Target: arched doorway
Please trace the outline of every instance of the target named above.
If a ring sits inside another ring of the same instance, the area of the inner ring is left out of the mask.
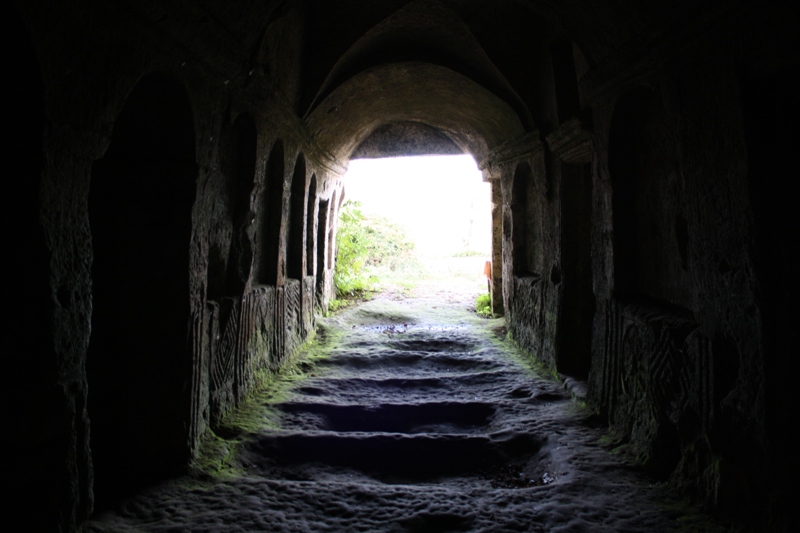
[[[226,297],[237,297],[242,295],[249,277],[253,259],[252,246],[247,232],[252,214],[251,197],[255,184],[255,174],[257,151],[257,129],[252,116],[244,112],[236,118],[226,135],[221,156],[221,167],[224,178],[223,201],[225,211],[223,224],[228,227],[229,242],[225,243],[211,243],[209,257],[207,295],[208,299],[218,301]]]
[[[144,76],[129,96],[115,124],[111,143],[104,157],[93,164],[89,200],[89,210],[93,247],[93,300],[92,327],[87,366],[89,388],[88,409],[92,425],[91,442],[94,463],[96,508],[100,509],[132,491],[181,469],[188,458],[187,429],[189,425],[188,396],[191,366],[187,343],[187,327],[189,320],[189,250],[196,175],[194,127],[191,106],[182,84],[164,74]]]
[[[688,250],[689,232],[678,173],[664,161],[673,161],[674,155],[669,145],[660,140],[671,134],[663,105],[653,89],[641,85],[621,97],[614,110],[609,133],[608,166],[612,188],[612,210],[614,265],[614,294],[624,301],[636,301],[652,305],[682,308],[684,312],[692,307],[691,278]]]
[[[306,276],[314,276],[316,272],[315,263],[315,253],[316,249],[315,234],[316,208],[318,207],[316,195],[316,177],[313,173],[310,180],[308,195],[307,194],[306,227]]]
[[[287,250],[287,277],[302,281],[303,277],[304,241],[304,227],[306,196],[306,170],[305,157],[300,153],[295,164],[292,180],[290,206],[290,226]]]
[[[64,500],[74,479],[65,463],[74,437],[82,439],[82,427],[69,428],[70,416],[62,387],[57,383],[58,361],[54,348],[52,315],[53,307],[50,271],[51,256],[40,219],[42,176],[44,157],[45,94],[40,65],[25,22],[15,9],[5,9],[2,26],[15,51],[6,56],[7,77],[4,87],[10,106],[25,113],[20,120],[8,118],[2,122],[4,145],[4,177],[0,191],[0,241],[5,259],[2,280],[2,292],[9,308],[3,321],[4,365],[2,385],[5,396],[13,406],[9,410],[5,423],[23,438],[9,439],[11,461],[4,477],[13,493],[3,506],[9,510],[4,520],[14,523],[18,516],[30,530],[53,530],[77,503]],[[73,290],[66,279],[61,279],[62,286],[56,292],[58,303],[68,313],[73,307]],[[85,484],[86,464],[79,460],[81,483]],[[60,349],[67,351],[72,344],[65,340]],[[73,408],[78,412],[78,424],[82,407],[80,403]]]
[[[273,146],[268,159],[264,190],[262,201],[263,209],[261,215],[259,242],[258,273],[257,280],[259,284],[277,286],[279,279],[283,278],[279,274],[280,261],[279,261],[281,225],[282,219],[285,163],[284,158],[284,148],[282,140],[277,140]]]

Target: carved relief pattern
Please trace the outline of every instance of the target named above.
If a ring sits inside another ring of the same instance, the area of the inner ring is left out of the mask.
[[[206,368],[208,356],[204,333],[208,326],[207,313],[200,311],[192,314],[190,337],[192,341],[191,351],[193,364],[192,371],[191,402],[190,441],[193,451],[199,443],[200,437],[205,430],[208,422],[208,412],[206,408],[208,401],[208,392]]]
[[[314,331],[315,326],[314,315],[315,281],[315,276],[309,276],[304,278],[302,292],[302,313],[303,317],[302,324],[302,338],[307,338],[310,333]]]
[[[216,424],[230,409],[234,403],[234,365],[236,353],[239,325],[240,301],[226,298],[219,306],[214,308],[212,336],[210,359],[209,380],[211,419],[212,424]]]
[[[241,400],[252,385],[254,377],[254,371],[267,365],[272,352],[272,344],[275,307],[275,289],[271,287],[262,287],[245,296],[242,303],[241,322],[237,346],[237,359],[235,363],[235,394],[237,401]]]
[[[284,326],[285,352],[283,360],[291,354],[302,341],[302,310],[301,306],[302,302],[301,285],[300,280],[288,279],[285,287],[286,309],[286,320]]]
[[[274,324],[273,348],[269,360],[269,368],[273,371],[278,371],[283,364],[286,353],[286,330],[287,318],[286,291],[285,286],[275,289]]]
[[[605,309],[605,334],[599,379],[593,381],[602,389],[594,392],[614,428],[618,438],[630,442],[635,453],[644,463],[661,461],[665,450],[676,450],[679,439],[687,444],[706,431],[713,415],[710,342],[700,333],[696,324],[690,320],[656,309],[630,305],[626,306],[610,300]]]

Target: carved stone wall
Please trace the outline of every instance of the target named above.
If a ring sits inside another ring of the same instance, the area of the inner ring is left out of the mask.
[[[796,197],[790,194],[799,118],[795,81],[798,71],[798,3],[651,1],[621,10],[606,2],[493,1],[449,2],[310,2],[303,0],[248,2],[114,2],[15,0],[0,23],[15,45],[8,53],[9,106],[27,114],[3,124],[8,152],[3,207],[4,292],[15,311],[5,325],[8,356],[3,389],[14,408],[8,424],[27,436],[13,443],[9,508],[36,530],[77,531],[84,518],[125,495],[185,467],[201,436],[252,390],[258,371],[277,371],[314,329],[314,308],[326,308],[332,296],[336,227],[346,160],[360,146],[363,154],[396,153],[403,134],[412,141],[408,151],[470,151],[494,188],[493,305],[503,303],[509,331],[519,345],[553,371],[565,370],[568,332],[577,308],[592,308],[587,285],[574,292],[576,228],[563,222],[586,207],[565,194],[569,179],[591,174],[591,291],[594,305],[588,403],[606,416],[620,443],[672,485],[711,507],[753,515],[757,524],[794,517],[796,393],[798,223]],[[530,183],[514,186],[520,164],[530,167]],[[139,443],[132,449],[121,435],[134,435]]]
[[[744,505],[764,505],[763,478],[759,470],[766,467],[766,444],[764,438],[764,369],[754,291],[752,230],[748,222],[744,136],[741,122],[725,110],[738,105],[735,74],[730,63],[712,61],[718,51],[710,46],[699,56],[689,52],[634,79],[617,77],[614,96],[594,108],[596,171],[594,178],[593,272],[597,312],[594,323],[590,402],[607,414],[613,429],[634,455],[685,492],[716,508],[746,514]],[[626,205],[618,202],[622,184],[615,181],[615,173],[624,172],[614,165],[615,122],[634,96],[645,94],[648,119],[634,143],[644,143],[657,130],[660,147],[630,170],[636,177],[650,173],[648,189],[633,194],[651,195],[661,214],[621,217]],[[627,254],[638,245],[619,245],[643,238],[649,232],[636,257]],[[640,237],[624,235],[632,222]],[[606,91],[614,84],[606,79]]]

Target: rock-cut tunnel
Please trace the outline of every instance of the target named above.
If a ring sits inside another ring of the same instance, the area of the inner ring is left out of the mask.
[[[28,530],[76,531],[94,515],[165,479],[183,474],[196,461],[201,442],[224,431],[226,417],[246,403],[265,380],[276,380],[311,339],[333,295],[337,222],[346,191],[345,171],[351,159],[424,154],[471,154],[492,189],[492,306],[518,350],[547,374],[585,385],[585,412],[640,469],[707,511],[758,529],[789,529],[793,473],[799,471],[791,433],[799,413],[792,383],[797,374],[798,204],[786,183],[800,119],[796,95],[798,6],[790,3],[656,1],[430,0],[268,0],[95,3],[14,0],[1,23],[15,46],[6,48],[8,104],[2,229],[6,268],[2,287],[11,308],[4,324],[10,467],[5,479],[9,520],[28,524]],[[557,383],[531,377],[529,386],[517,382],[497,401],[433,401],[431,409],[385,403],[382,412],[286,403],[288,420],[321,420],[345,434],[363,430],[358,421],[371,420],[387,435],[450,423],[477,433],[452,445],[487,455],[548,450],[543,440],[508,440],[489,446],[480,432],[508,406],[517,421],[538,416],[538,402],[562,396]],[[341,449],[343,462],[367,461],[359,443],[288,441],[261,443],[263,460]],[[397,530],[434,531],[492,528],[451,511],[396,522]],[[481,367],[487,346],[446,327],[429,342],[456,343]],[[415,356],[414,347],[391,345],[399,360],[458,365],[446,349]],[[516,526],[536,530],[535,498],[517,502]],[[429,448],[415,443],[397,454],[423,457]],[[446,462],[416,466],[450,473],[461,468]],[[365,336],[374,324],[354,316]],[[582,462],[602,461],[587,451]],[[390,437],[380,447],[400,446]]]

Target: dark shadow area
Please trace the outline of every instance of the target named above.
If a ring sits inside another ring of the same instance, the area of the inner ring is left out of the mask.
[[[287,254],[287,277],[294,279],[303,280],[304,241],[304,228],[306,197],[306,170],[305,157],[299,153],[294,169],[291,187],[289,236]]]
[[[465,403],[445,403],[429,402],[422,404],[383,404],[375,406],[325,404],[321,403],[284,403],[279,406],[284,413],[293,415],[302,424],[308,425],[310,429],[321,429],[339,432],[366,432],[415,433],[430,432],[433,426],[439,431],[450,433],[487,426],[496,410],[490,405],[475,402]],[[449,431],[441,431],[445,427]]]
[[[306,227],[306,276],[314,276],[316,272],[315,263],[316,242],[315,223],[317,215],[316,210],[317,205],[316,188],[317,181],[316,176],[312,174],[310,181],[308,195],[307,194]]]
[[[559,372],[583,379],[588,377],[591,361],[592,326],[595,309],[595,300],[592,288],[591,242],[592,196],[592,177],[590,164],[575,164],[561,163],[561,210],[562,230],[561,241],[562,255],[561,259],[562,269],[558,280],[550,278],[555,285],[563,278],[562,300],[558,327],[557,368]]]
[[[192,109],[181,83],[165,75],[153,74],[143,78],[129,96],[115,124],[111,143],[104,157],[93,164],[89,201],[93,254],[93,299],[92,330],[87,363],[89,390],[88,407],[92,425],[91,442],[95,472],[95,492],[98,511],[146,485],[182,470],[188,458],[188,397],[191,365],[187,343],[189,308],[189,282],[188,275],[191,217],[197,171]]]
[[[278,280],[279,256],[281,221],[283,206],[284,178],[285,165],[284,158],[284,148],[282,140],[277,140],[271,150],[267,164],[266,179],[262,201],[263,210],[260,215],[261,223],[257,236],[259,244],[258,268],[257,283],[264,285],[276,285]]]
[[[253,256],[252,247],[247,232],[252,214],[250,202],[255,183],[255,170],[257,150],[257,132],[254,120],[249,114],[244,113],[238,116],[230,128],[222,147],[221,169],[225,179],[223,191],[227,222],[231,225],[230,243],[224,255],[215,242],[209,253],[208,282],[207,292],[209,300],[216,300],[228,296],[241,296],[249,277]]]
[[[13,429],[14,436],[10,441],[9,469],[3,477],[11,500],[8,504],[12,524],[19,515],[32,530],[48,530],[57,524],[65,501],[69,496],[69,475],[65,462],[70,439],[70,429],[65,397],[57,381],[57,361],[52,330],[53,297],[50,282],[50,255],[40,221],[45,109],[44,90],[39,62],[24,23],[14,9],[6,9],[1,25],[14,53],[7,54],[5,67],[8,77],[5,83],[7,114],[2,124],[5,152],[0,213],[2,220],[1,240],[4,259],[2,290],[8,308],[3,319],[4,347],[3,394],[8,403],[8,427]],[[72,308],[73,292],[67,279],[57,291],[58,304],[67,311]],[[73,346],[67,341],[60,349],[67,352]]]
[[[796,173],[794,154],[800,144],[800,103],[797,97],[797,78],[800,73],[796,67],[792,71],[768,75],[748,73],[742,77],[743,116],[747,154],[748,180],[755,223],[756,251],[756,269],[759,286],[758,297],[762,316],[766,404],[766,431],[771,449],[772,478],[780,485],[774,492],[784,500],[777,504],[788,518],[791,503],[788,495],[795,491],[796,478],[790,473],[800,471],[793,421],[800,419],[800,409],[795,398],[795,382],[800,371],[800,363],[797,354],[800,338],[798,303],[800,299],[800,282],[797,275],[797,267],[800,262],[800,200],[788,185]]]
[[[328,225],[330,216],[329,202],[320,198],[319,202],[316,241],[317,260],[316,261],[316,271],[317,281],[316,296],[318,305],[321,305],[324,292],[325,269],[327,269],[326,258],[326,253],[327,235],[329,231]]]
[[[640,256],[636,208],[638,175],[641,169],[637,158],[645,152],[645,138],[643,134],[652,97],[651,91],[646,88],[641,88],[623,98],[617,105],[614,113],[609,136],[609,168],[613,190],[613,211],[614,289],[617,296],[632,298],[640,292],[639,272],[637,268]]]
[[[557,109],[560,124],[580,114],[580,98],[578,88],[578,83],[572,41],[567,38],[562,38],[551,43],[550,48],[556,93]]]
[[[621,300],[653,305],[668,309],[680,315],[686,314],[692,308],[687,255],[689,231],[680,194],[675,192],[680,186],[672,166],[664,163],[674,159],[672,148],[661,140],[671,134],[670,126],[658,99],[651,88],[639,87],[625,94],[616,105],[609,135],[609,170],[613,191],[612,209],[614,264],[614,293]]]
[[[514,274],[521,277],[539,275],[536,271],[535,242],[536,221],[534,215],[536,202],[532,171],[528,163],[521,163],[516,169],[513,180],[512,211],[513,265]]]
[[[444,435],[381,435],[355,436],[322,434],[312,435],[296,434],[263,438],[248,444],[251,459],[260,461],[265,468],[320,464],[328,466],[353,469],[386,483],[408,483],[432,481],[445,477],[479,475],[487,469],[499,466],[513,460],[524,460],[536,454],[543,443],[530,435],[517,435],[506,440],[493,440],[484,436]]]

